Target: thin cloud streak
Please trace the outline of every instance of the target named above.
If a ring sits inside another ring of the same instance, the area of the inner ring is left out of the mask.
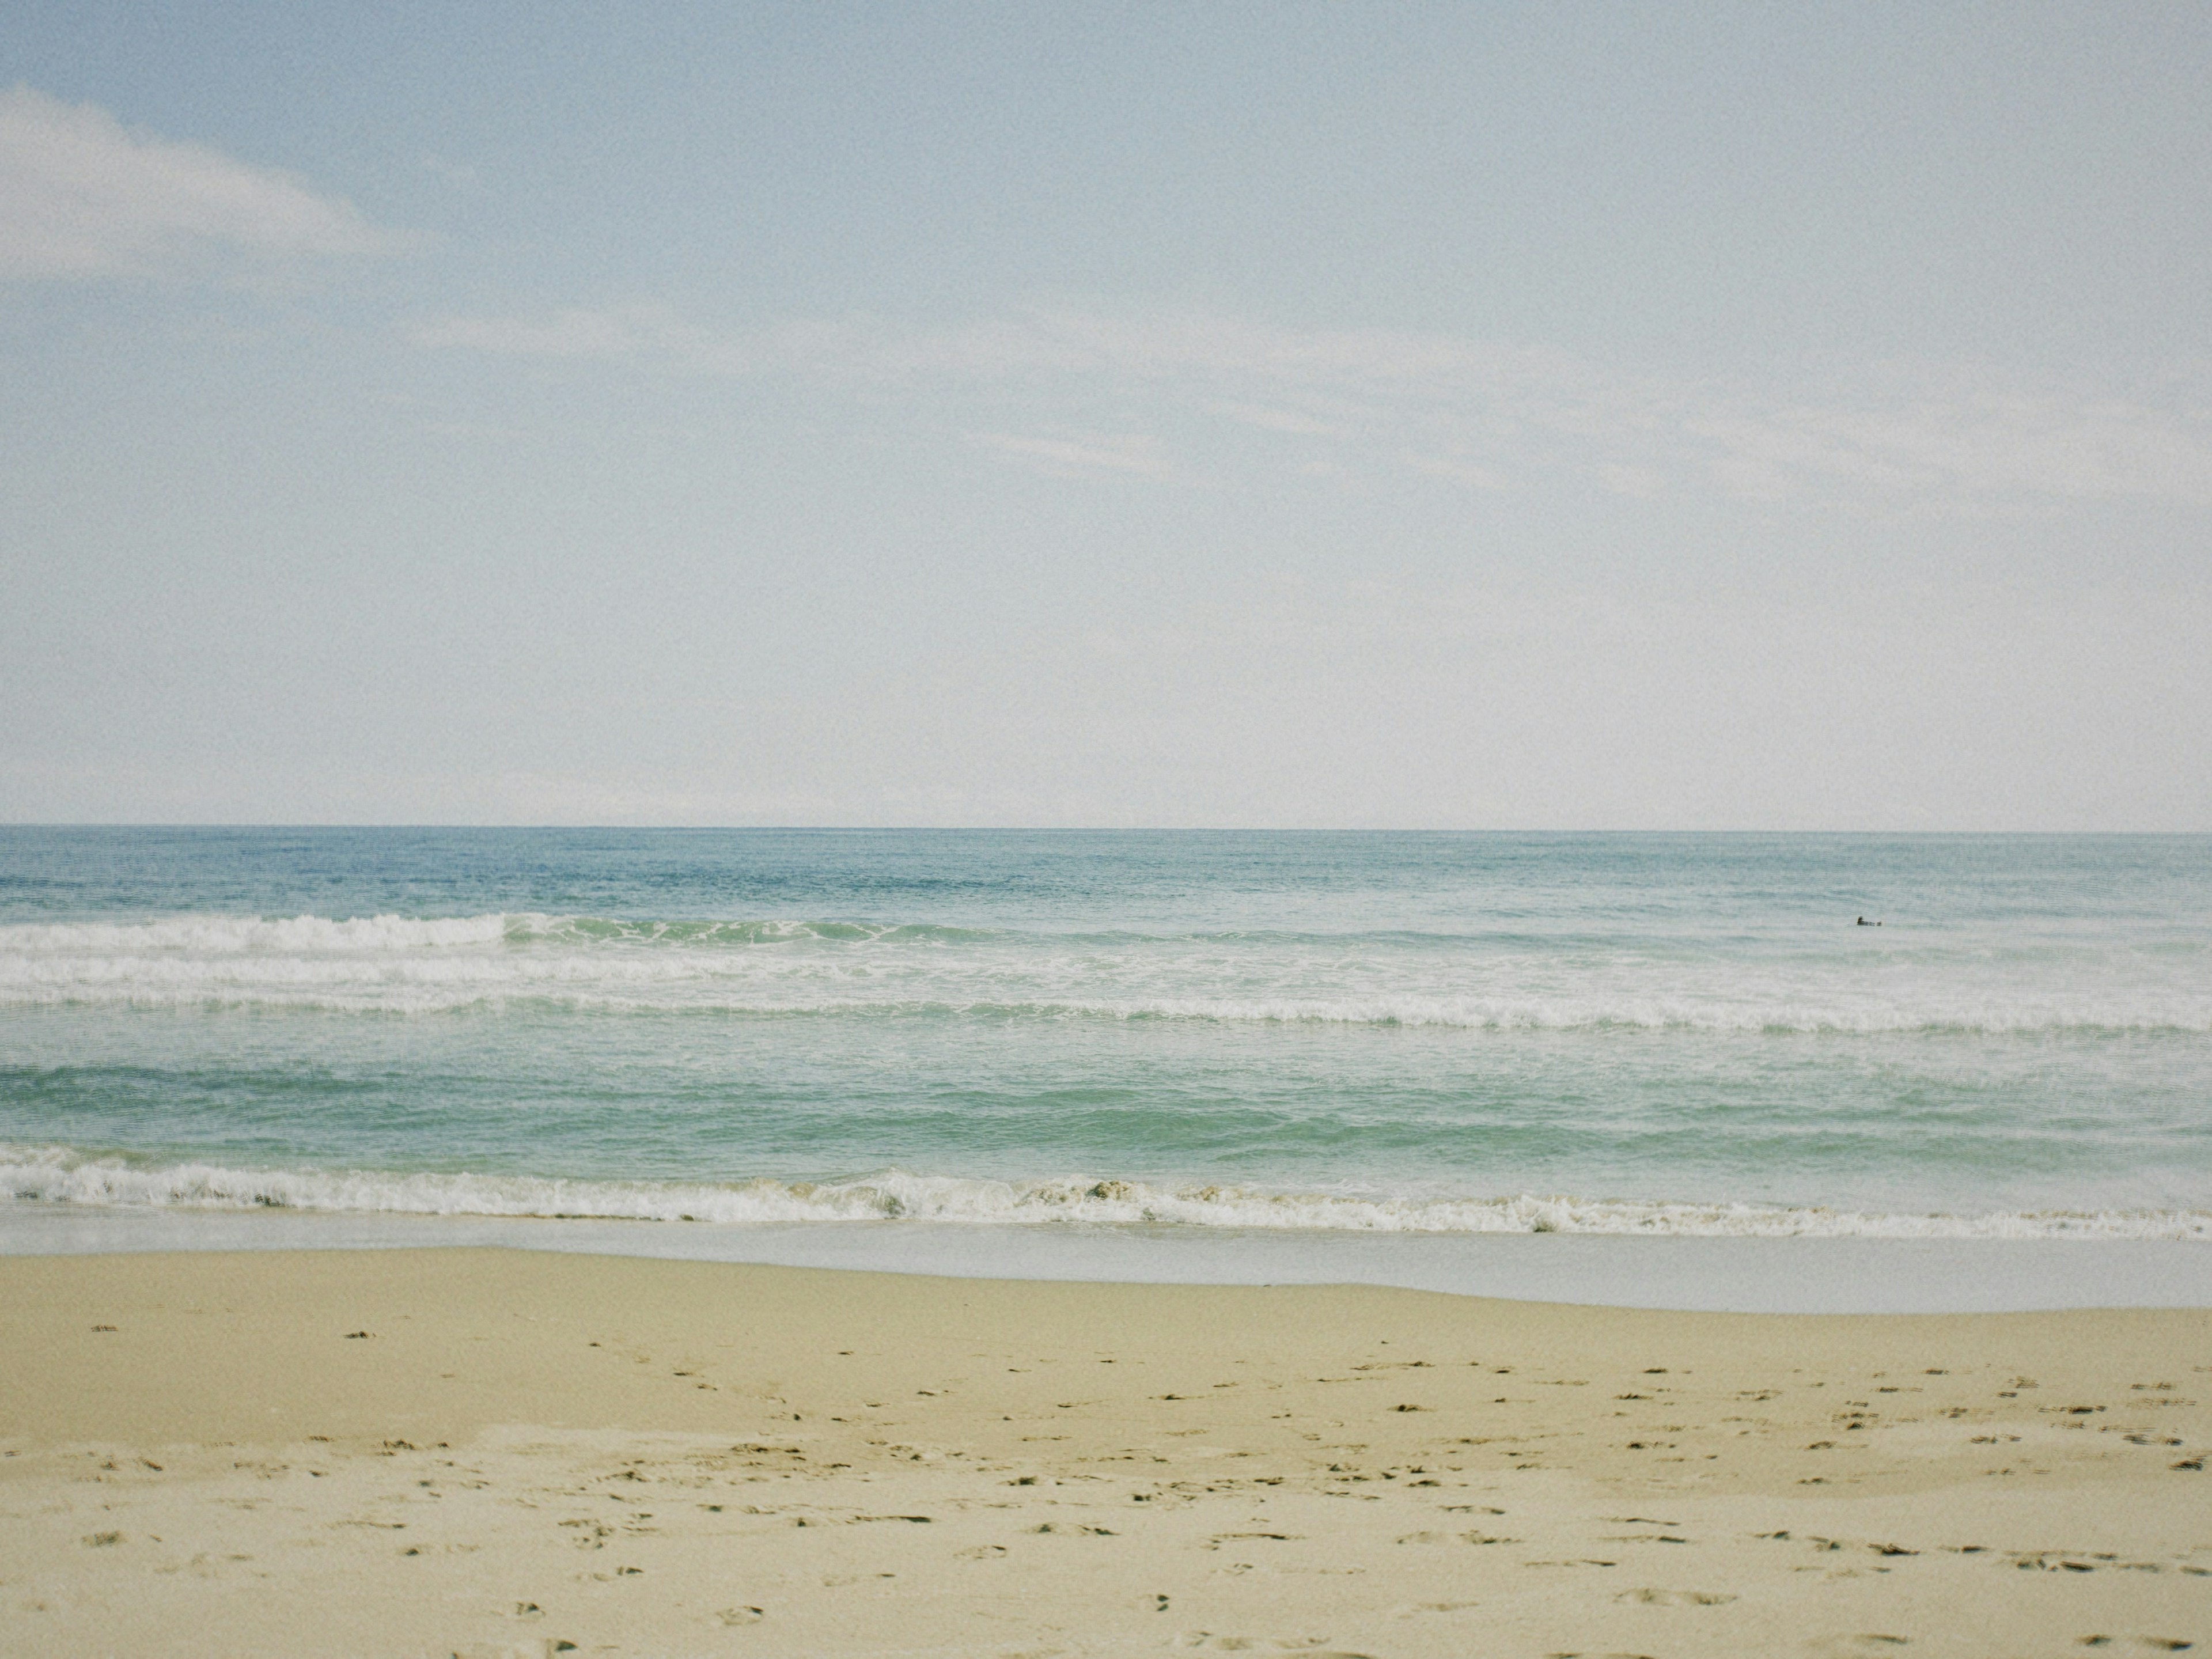
[[[1099,471],[1166,477],[1170,472],[1156,437],[1147,434],[1073,438],[976,432],[967,434],[970,441],[985,448],[1040,465],[1046,471],[1062,476]]]
[[[1120,316],[1049,308],[946,330],[903,330],[875,317],[791,324],[743,334],[687,325],[662,307],[604,310],[566,309],[539,319],[453,318],[416,327],[417,343],[517,356],[595,360],[647,371],[699,375],[788,375],[832,387],[1024,399],[1025,425],[1073,428],[1099,398],[1150,400],[1163,418],[1211,420],[1276,434],[1310,471],[1317,458],[1500,489],[1561,474],[1638,498],[1710,495],[1752,503],[1808,502],[1883,513],[1905,505],[1962,513],[2014,512],[2053,500],[2130,497],[2212,507],[2212,398],[2115,395],[2112,388],[2021,390],[1954,369],[1905,365],[1778,390],[1743,380],[1683,380],[1616,370],[1548,349],[1405,331],[1304,330],[1196,312]],[[1202,475],[1196,456],[1170,466],[1162,453],[1141,465],[1068,453],[1064,465],[1164,477]],[[982,440],[1008,454],[1048,459],[1046,439]]]
[[[20,83],[0,92],[0,279],[80,280],[165,274],[218,253],[263,262],[391,253],[412,245],[416,238],[374,225],[346,201],[316,192],[290,174],[245,163],[205,146],[172,141],[129,129],[93,104],[71,105]]]

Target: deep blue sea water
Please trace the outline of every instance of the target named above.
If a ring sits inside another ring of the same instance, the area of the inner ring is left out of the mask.
[[[865,1223],[1321,1235],[1519,1233],[2212,1240],[2212,837],[118,829],[0,829],[0,1210],[280,1209],[300,1212],[683,1218],[726,1227]]]

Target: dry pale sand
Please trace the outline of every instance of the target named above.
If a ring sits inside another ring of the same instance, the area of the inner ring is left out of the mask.
[[[0,1648],[18,1654],[1083,1655],[1196,1651],[1425,1656],[2153,1653],[2212,1644],[2212,1316],[2203,1310],[1876,1318],[1685,1315],[1522,1304],[1370,1288],[1207,1288],[984,1282],[514,1252],[424,1250],[0,1260]]]

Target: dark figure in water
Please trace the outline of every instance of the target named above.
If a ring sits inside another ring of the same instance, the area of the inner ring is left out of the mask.
[[[1856,925],[1861,927],[1879,927],[1882,925],[1880,921],[1869,922],[1863,915],[1856,918]]]

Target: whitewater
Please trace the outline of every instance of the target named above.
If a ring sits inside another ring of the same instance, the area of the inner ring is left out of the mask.
[[[2203,837],[1565,836],[969,832],[260,831],[0,830],[0,1211],[625,1219],[721,1230],[840,1228],[1279,1234],[2212,1242],[2212,842]]]

